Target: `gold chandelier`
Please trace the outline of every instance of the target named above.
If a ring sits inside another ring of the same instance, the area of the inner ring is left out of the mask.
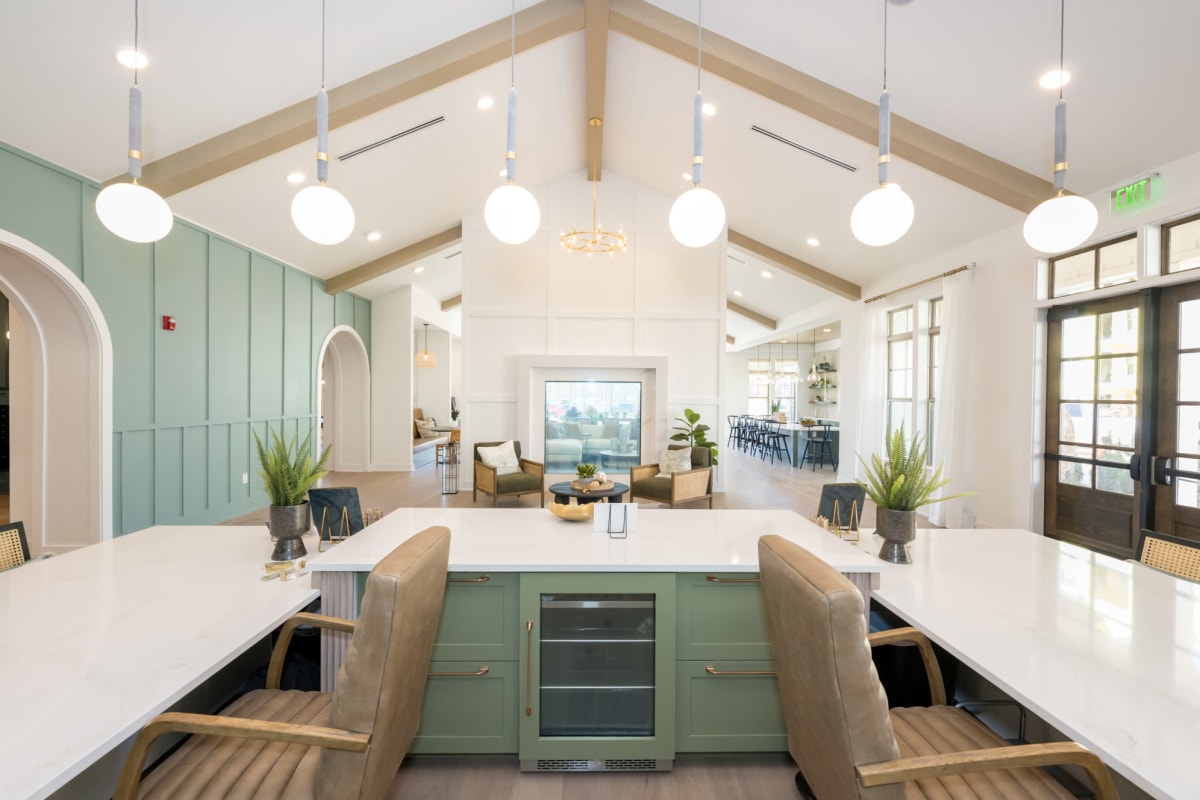
[[[583,252],[588,254],[624,252],[627,246],[627,238],[620,229],[615,233],[601,229],[597,221],[597,194],[596,187],[597,171],[593,163],[592,177],[593,193],[593,216],[591,230],[574,229],[561,235],[560,242],[568,252]],[[594,138],[603,120],[593,117],[588,121]]]

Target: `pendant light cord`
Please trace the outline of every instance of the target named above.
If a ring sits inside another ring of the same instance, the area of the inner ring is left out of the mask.
[[[697,36],[697,90],[699,93],[701,86],[701,69],[702,47],[702,0],[698,0],[698,13]]]
[[[883,49],[883,91],[887,92],[887,60],[888,38],[888,4],[889,0],[883,0],[884,10],[884,26]]]
[[[141,56],[139,46],[139,5],[138,0],[135,0],[134,6],[135,14],[134,28],[135,32],[134,41],[134,86],[138,86],[139,61]]]
[[[511,6],[510,23],[510,86],[515,86],[515,0],[512,0]]]
[[[321,89],[324,90],[326,81],[325,75],[326,47],[326,0],[322,0],[322,15],[321,38]]]
[[[1065,0],[1060,0],[1060,59],[1059,82],[1059,101],[1063,101],[1064,69],[1065,31]]]

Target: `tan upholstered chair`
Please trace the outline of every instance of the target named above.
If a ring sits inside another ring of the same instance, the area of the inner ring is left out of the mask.
[[[254,691],[240,698],[218,716],[166,712],[148,723],[137,737],[120,776],[114,800],[140,798],[313,798],[317,800],[384,798],[417,730],[436,629],[440,618],[447,572],[450,535],[448,528],[433,527],[407,540],[381,561],[369,575],[358,622],[300,613],[285,624],[268,668],[267,689]],[[309,624],[353,634],[333,693],[278,690],[285,652],[296,625]],[[138,785],[148,748],[155,737],[173,730],[194,735]]]
[[[759,565],[764,599],[791,753],[801,769],[796,784],[822,800],[917,800],[921,798],[1015,798],[1069,800],[1073,796],[1038,766],[1073,763],[1087,771],[1097,800],[1117,800],[1118,796],[1103,762],[1086,748],[1071,742],[1011,746],[963,710],[945,704],[945,692],[931,645],[921,633],[909,627],[867,636],[863,596],[846,577],[805,550],[777,535],[768,535],[759,540]],[[889,708],[871,659],[870,646],[900,641],[919,644],[935,702],[929,708]]]
[[[1193,581],[1200,582],[1200,542],[1142,529],[1137,548],[1137,560],[1141,563],[1159,570]]]
[[[672,508],[683,503],[706,499],[711,510],[712,506],[712,454],[709,448],[691,446],[691,470],[673,474],[669,477],[657,477],[660,465],[652,464],[635,466],[630,468],[630,499],[641,498],[667,504]],[[677,450],[690,445],[671,445],[668,449]]]
[[[514,447],[522,472],[503,475],[497,475],[496,468],[488,466],[481,461],[479,447],[494,447],[504,442],[479,442],[474,445],[474,480],[471,500],[476,501],[478,491],[493,496],[493,507],[500,496],[517,496],[534,493],[538,495],[541,507],[545,506],[544,484],[545,464],[521,458],[521,442],[513,441]]]

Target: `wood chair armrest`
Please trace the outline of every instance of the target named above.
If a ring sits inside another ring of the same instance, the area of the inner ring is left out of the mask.
[[[1073,765],[1083,768],[1087,773],[1097,800],[1119,800],[1115,787],[1105,765],[1094,753],[1074,742],[1051,743],[1010,746],[906,758],[857,767],[858,777],[864,787],[868,787],[991,770],[1049,766],[1054,765]]]
[[[370,735],[333,728],[235,717],[169,712],[160,715],[145,725],[139,733],[123,765],[114,795],[114,800],[136,800],[142,772],[149,747],[158,736],[173,732],[278,741],[355,752],[365,752],[370,743]]]
[[[304,612],[300,612],[287,620],[281,628],[279,636],[272,651],[267,674],[265,688],[270,689],[280,689],[280,682],[285,658],[296,628],[302,625],[311,625],[328,630],[353,633],[355,626],[354,621],[328,616]]]
[[[672,491],[675,501],[698,498],[708,495],[708,486],[711,468],[703,467],[687,471],[674,473],[672,477]]]
[[[631,482],[655,476],[659,470],[659,464],[648,464],[635,466],[630,468],[630,480]]]
[[[530,474],[534,474],[540,477],[544,477],[545,468],[543,463],[521,458],[520,463],[523,471]]]
[[[931,643],[925,634],[912,627],[902,627],[869,634],[867,638],[871,647],[908,642],[917,645],[922,659],[931,693],[931,701],[933,705],[946,705],[947,699],[942,674]]]
[[[475,487],[494,494],[496,490],[496,468],[487,465],[480,461],[475,461],[474,464]]]

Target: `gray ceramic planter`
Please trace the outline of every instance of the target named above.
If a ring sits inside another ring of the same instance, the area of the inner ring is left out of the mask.
[[[915,539],[916,523],[916,511],[911,511],[876,508],[876,534],[885,540],[878,556],[885,561],[898,564],[911,564],[911,559],[906,545]]]
[[[311,528],[310,506],[306,500],[303,504],[292,506],[271,506],[269,512],[269,529],[276,543],[271,559],[277,561],[287,561],[306,555],[306,549],[301,537]]]

